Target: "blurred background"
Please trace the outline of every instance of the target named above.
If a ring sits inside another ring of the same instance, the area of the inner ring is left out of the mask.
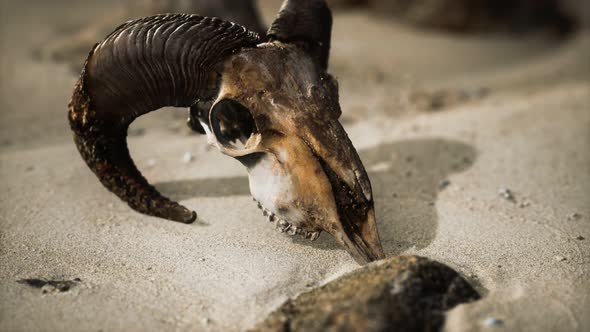
[[[589,20],[589,1],[577,0],[415,0],[329,0],[335,17],[330,71],[340,79],[345,122],[367,117],[374,112],[383,112],[393,116],[419,111],[438,110],[453,104],[479,98],[495,89],[509,87],[515,84],[526,86],[546,83],[551,75],[576,79],[588,73],[588,61],[583,60],[586,42],[579,36]],[[69,140],[65,111],[75,79],[90,48],[126,19],[166,12],[183,12],[217,16],[238,22],[263,34],[281,5],[281,0],[136,0],[114,1],[32,0],[28,1],[2,0],[0,6],[0,149],[9,149],[42,145]],[[170,127],[169,118],[184,118],[184,112],[159,114],[147,123],[162,120]],[[500,82],[495,79],[503,72],[511,72]],[[173,128],[184,131],[184,126],[174,123]],[[473,73],[477,73],[477,83],[471,82]],[[572,66],[565,66],[563,61],[573,61]]]
[[[590,198],[590,0],[329,0],[334,18],[329,72],[339,80],[342,121],[371,178],[380,235],[386,255],[415,254],[437,259],[457,269],[485,298],[448,314],[448,330],[476,331],[487,317],[498,318],[507,330],[553,331],[588,330],[590,323],[589,268]],[[0,0],[0,295],[0,331],[73,330],[235,331],[253,326],[286,299],[359,267],[326,235],[311,243],[281,236],[265,222],[250,197],[244,169],[237,161],[224,156],[187,128],[184,108],[155,112],[136,120],[130,128],[129,146],[139,170],[165,194],[198,211],[199,221],[187,226],[137,214],[102,187],[75,150],[66,116],[71,93],[89,49],[125,20],[165,12],[184,12],[223,17],[264,33],[281,5],[279,0]],[[14,281],[30,277],[81,279],[80,286],[61,296],[45,295]]]

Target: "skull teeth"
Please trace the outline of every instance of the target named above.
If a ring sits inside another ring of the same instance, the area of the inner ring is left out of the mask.
[[[262,206],[263,205],[254,198],[253,199],[257,204],[258,208],[262,210],[262,214],[267,217],[269,222],[274,223],[276,229],[277,229],[282,233],[286,233],[291,236],[300,235],[314,242],[320,235],[321,231],[304,231],[303,228],[295,226],[289,222],[276,216],[276,215],[269,210]]]
[[[310,240],[313,241],[317,240],[318,236],[319,238],[320,232],[318,231],[314,231],[316,232],[306,232],[305,234],[305,238]]]
[[[311,232],[310,240],[313,241],[317,240],[319,238],[320,234],[320,232],[318,231],[314,232]]]
[[[287,231],[287,235],[288,234],[292,236],[296,234],[299,234],[297,233],[301,231],[300,230],[297,226],[293,226]]]
[[[281,233],[283,233],[291,228],[291,224],[285,220],[279,219],[275,224]]]

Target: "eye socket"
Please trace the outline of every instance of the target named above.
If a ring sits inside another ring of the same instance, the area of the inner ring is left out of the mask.
[[[254,134],[258,132],[254,119],[249,109],[233,99],[225,99],[218,102],[211,111],[210,120],[213,133],[220,144],[228,148],[239,150],[247,149],[249,140]]]

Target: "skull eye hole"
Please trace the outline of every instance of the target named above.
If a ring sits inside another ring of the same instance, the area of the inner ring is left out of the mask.
[[[226,147],[239,150],[247,148],[249,140],[257,131],[254,119],[249,109],[238,102],[230,99],[225,99],[220,101],[213,107],[211,115],[211,124],[213,132],[219,143]]]

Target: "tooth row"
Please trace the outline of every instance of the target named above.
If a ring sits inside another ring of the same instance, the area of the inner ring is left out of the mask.
[[[320,231],[316,231],[314,232],[307,232],[305,236],[305,238],[310,239],[312,241],[318,240],[316,239],[319,238],[320,234]]]
[[[258,208],[262,210],[263,215],[268,218],[269,222],[274,223],[275,227],[282,233],[286,233],[292,236],[297,235],[301,235],[310,240],[315,241],[320,235],[321,231],[317,231],[309,232],[305,231],[301,228],[293,225],[287,221],[279,218],[273,213],[269,210],[264,207],[258,202],[253,197],[253,200],[257,202]]]

